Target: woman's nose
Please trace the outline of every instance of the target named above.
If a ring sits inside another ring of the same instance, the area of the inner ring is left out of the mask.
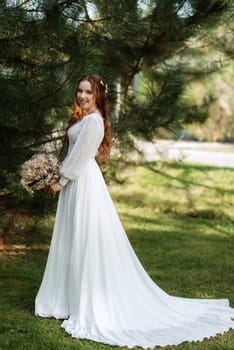
[[[78,92],[77,96],[79,97],[77,98],[81,98],[85,97],[85,92],[84,91],[80,91],[81,92]]]

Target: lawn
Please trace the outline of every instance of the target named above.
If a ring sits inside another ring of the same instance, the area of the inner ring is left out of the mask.
[[[118,171],[117,176],[122,183],[110,182],[108,186],[126,231],[137,255],[150,276],[157,284],[171,295],[202,298],[228,298],[234,308],[234,224],[234,169],[229,169],[173,163],[148,163],[143,165],[130,165]],[[73,339],[60,328],[60,321],[51,319],[34,318],[34,298],[40,284],[47,257],[54,217],[52,214],[39,222],[30,237],[14,237],[13,244],[18,242],[27,244],[27,249],[10,250],[0,254],[1,289],[0,308],[0,350],[101,350],[118,348],[86,340]],[[234,350],[234,329],[222,335],[196,343],[184,343],[176,347],[166,347],[162,349],[195,350]]]

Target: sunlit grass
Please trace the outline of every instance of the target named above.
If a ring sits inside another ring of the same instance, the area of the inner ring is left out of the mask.
[[[179,296],[203,298],[229,298],[234,307],[234,260],[233,256],[234,246],[234,213],[233,209],[234,199],[234,171],[230,169],[165,163],[150,163],[143,166],[128,166],[117,175],[124,180],[123,184],[110,183],[109,187],[113,199],[129,238],[141,262],[151,277],[162,288],[170,294]],[[85,340],[73,339],[60,328],[60,321],[52,319],[43,319],[34,317],[34,298],[40,284],[48,252],[54,216],[50,215],[46,220],[40,222],[29,241],[32,250],[20,251],[16,254],[6,254],[1,256],[0,343],[0,350],[58,350],[62,349],[73,350],[96,350],[118,348]],[[175,347],[168,347],[164,349],[193,350],[234,350],[234,330],[201,343],[185,343]],[[15,235],[13,243],[18,243]],[[22,243],[22,237],[18,238]]]

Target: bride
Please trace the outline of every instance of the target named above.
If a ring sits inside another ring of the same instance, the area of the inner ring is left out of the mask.
[[[187,341],[196,341],[222,333],[234,327],[234,309],[229,306],[229,301],[225,299],[197,299],[181,298],[169,295],[155,284],[145,271],[134,252],[120,221],[95,158],[97,153],[107,160],[110,152],[110,128],[106,90],[106,85],[100,76],[93,74],[84,76],[79,79],[75,96],[75,108],[67,130],[69,145],[68,152],[60,168],[60,181],[50,186],[54,192],[60,191],[52,241],[43,279],[35,301],[35,314],[42,317],[54,317],[63,320],[62,327],[73,337],[90,339],[97,342],[120,346],[150,348],[157,346],[175,345]]]

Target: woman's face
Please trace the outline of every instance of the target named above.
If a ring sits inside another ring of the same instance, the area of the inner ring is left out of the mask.
[[[92,90],[92,87],[90,82],[86,80],[82,81],[81,81],[78,87],[77,94],[76,96],[79,104],[81,108],[82,108],[89,114],[97,110],[96,102],[96,98]]]

